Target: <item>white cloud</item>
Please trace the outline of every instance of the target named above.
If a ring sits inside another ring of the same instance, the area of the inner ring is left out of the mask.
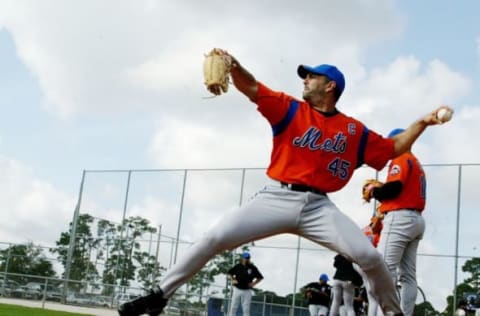
[[[450,104],[466,94],[471,89],[471,83],[469,79],[456,72],[439,60],[434,60],[423,66],[418,59],[412,56],[399,57],[386,67],[374,69],[363,78],[352,84],[353,90],[348,99],[341,102],[349,105],[353,102],[353,110],[359,113],[376,114],[370,118],[377,124],[383,124],[398,120],[399,113],[403,116],[409,115],[414,118],[428,112],[441,104]],[[363,106],[365,102],[367,106]]]
[[[475,137],[480,131],[480,126],[478,123],[480,120],[480,104],[475,106],[465,106],[457,108],[451,121],[441,126],[435,127],[429,132],[430,143],[428,147],[424,148],[422,153],[431,163],[478,163],[478,159],[479,155],[477,146],[471,146],[475,141]]]
[[[45,104],[48,110],[60,116],[69,116],[78,113],[97,113],[130,110],[174,109],[167,106],[181,102],[185,94],[205,95],[201,77],[202,55],[215,46],[225,47],[238,55],[260,75],[272,72],[281,76],[283,70],[291,74],[300,62],[316,64],[322,59],[342,62],[352,68],[358,67],[357,60],[368,43],[397,35],[403,26],[400,18],[395,14],[392,1],[337,1],[327,7],[313,0],[304,2],[301,10],[297,4],[270,2],[261,3],[250,1],[234,4],[213,0],[208,0],[198,4],[186,1],[156,3],[151,1],[124,2],[110,1],[84,1],[80,3],[65,3],[54,1],[3,1],[0,5],[0,25],[12,34],[20,58],[37,78],[45,96]],[[275,31],[272,30],[272,21],[265,16],[275,16]],[[265,61],[276,64],[271,68]],[[309,49],[301,49],[308,42]],[[324,45],[331,41],[336,45]],[[153,90],[149,95],[145,90]]]
[[[0,222],[0,240],[20,243],[28,241],[32,241],[46,245],[52,245],[55,240],[58,240],[60,233],[68,229],[68,224],[72,219],[73,212],[75,205],[75,199],[49,183],[36,177],[28,167],[15,160],[0,156],[0,192],[0,205],[2,209],[2,219]]]
[[[237,130],[215,125],[204,125],[188,120],[175,120],[164,120],[153,137],[150,148],[150,155],[157,166],[173,168],[211,168],[234,167],[265,167],[269,156],[271,147],[269,134],[268,123],[263,122],[264,128],[257,128],[256,122],[245,122],[235,127]]]

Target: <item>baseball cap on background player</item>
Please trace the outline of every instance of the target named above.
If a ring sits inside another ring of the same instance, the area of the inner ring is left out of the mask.
[[[391,138],[405,131],[406,130],[401,128],[398,128],[394,129],[389,133],[388,138]]]
[[[248,251],[244,251],[242,254],[242,258],[246,259],[250,259],[250,257],[251,257],[249,252]]]
[[[325,76],[336,83],[336,90],[338,98],[340,97],[344,90],[345,86],[345,79],[343,74],[339,71],[337,67],[327,64],[323,64],[313,67],[305,65],[299,65],[297,71],[298,75],[304,80],[308,74],[312,74],[321,75]]]
[[[329,281],[328,275],[324,273],[320,275],[319,280],[325,281],[325,282]]]

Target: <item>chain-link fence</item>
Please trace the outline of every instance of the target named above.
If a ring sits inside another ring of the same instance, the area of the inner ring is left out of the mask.
[[[266,177],[264,168],[236,169],[153,170],[85,170],[82,175],[79,196],[72,220],[71,232],[74,236],[65,247],[65,262],[56,266],[64,278],[83,284],[102,283],[109,287],[110,291],[96,291],[110,298],[121,293],[137,294],[134,289],[139,290],[149,284],[156,284],[165,270],[171,267],[187,248],[227,211],[247,201],[265,183]],[[456,285],[471,275],[461,269],[469,259],[480,257],[479,251],[477,203],[477,189],[480,184],[480,164],[443,164],[439,165],[424,165],[427,176],[427,206],[424,214],[427,225],[426,232],[420,245],[417,267],[417,278],[427,300],[439,311],[445,310],[447,296],[452,295]],[[252,259],[266,277],[258,286],[264,291],[270,291],[281,298],[298,292],[300,287],[314,280],[322,273],[333,274],[333,253],[306,240],[290,235],[280,235],[246,245],[252,253]],[[360,198],[360,189],[364,178],[384,179],[385,175],[368,168],[360,168],[343,191],[329,195],[331,199],[360,226],[367,225],[374,208],[374,204],[364,204]],[[186,285],[177,292],[199,297],[203,311],[209,303],[207,298],[213,297],[227,302],[229,298],[229,285],[223,273],[202,285]],[[75,250],[81,246],[86,260],[92,263],[86,266],[92,272],[82,274],[82,279],[75,279]],[[80,219],[87,214],[91,219],[90,224],[97,229],[86,236]],[[238,251],[233,250],[224,260],[233,266]],[[131,219],[141,218],[149,220],[139,231],[139,222]],[[299,305],[292,300],[284,305],[290,308]],[[105,282],[105,274],[109,274],[111,282]],[[182,302],[196,302],[190,297]],[[139,271],[140,266],[152,268]],[[107,233],[109,227],[114,229]]]
[[[27,300],[41,302],[42,307],[51,302],[92,308],[115,309],[123,303],[145,294],[144,289],[131,287],[118,287],[113,284],[93,283],[22,274],[10,273],[0,273],[0,296],[6,298]],[[201,297],[191,293],[186,293],[180,290],[170,299],[168,306],[164,309],[167,315],[178,316],[219,316],[226,315],[230,307],[230,299],[226,299],[209,295]],[[304,302],[300,302],[292,309],[291,303],[287,300],[279,301],[271,295],[254,295],[252,299],[250,311],[252,316],[285,316],[289,315],[300,316],[308,316],[308,311],[304,306]],[[102,295],[102,288],[113,287],[117,289],[110,295]],[[242,313],[241,306],[238,313]]]

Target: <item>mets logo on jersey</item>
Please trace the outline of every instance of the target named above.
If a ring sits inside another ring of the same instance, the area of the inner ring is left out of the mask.
[[[392,166],[390,171],[390,175],[396,175],[400,173],[401,169],[399,165],[396,164]]]
[[[299,137],[295,137],[293,140],[293,145],[298,147],[307,148],[313,151],[318,150],[322,150],[326,152],[340,153],[344,153],[346,149],[347,141],[347,137],[341,132],[336,133],[333,137],[329,138],[328,137],[321,141],[322,131],[315,127],[311,126],[303,135]]]

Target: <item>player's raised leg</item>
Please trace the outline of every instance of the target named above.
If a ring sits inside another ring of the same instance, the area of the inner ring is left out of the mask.
[[[215,255],[225,250],[234,248],[246,243],[273,235],[295,231],[298,215],[304,204],[304,200],[301,194],[276,187],[267,187],[262,190],[250,201],[243,206],[225,215],[197,242],[188,249],[179,260],[165,275],[159,286],[146,296],[125,304],[119,310],[120,316],[136,316],[151,311],[157,313],[161,312],[166,304],[167,300],[175,291],[192,277]]]

